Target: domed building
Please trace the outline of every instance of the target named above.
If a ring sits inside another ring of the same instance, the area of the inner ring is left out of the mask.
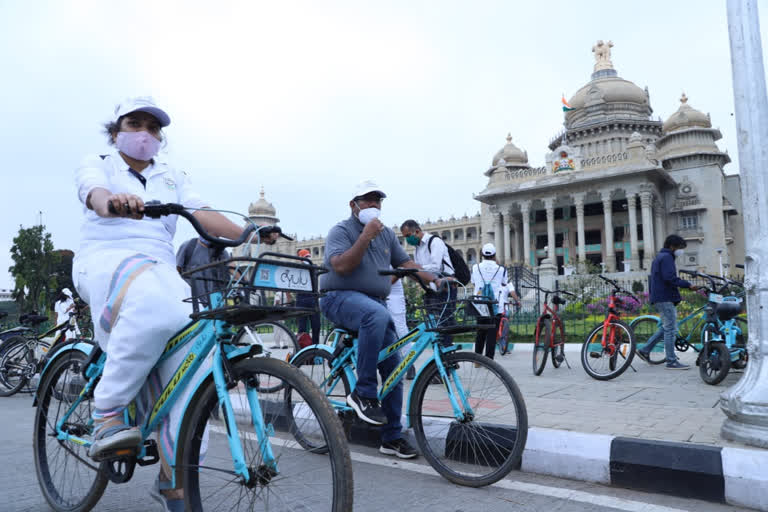
[[[527,152],[513,145],[508,135],[507,144],[495,154],[486,173],[488,185],[474,197],[482,203],[482,230],[485,238],[496,243],[498,255],[505,264],[536,267],[549,257],[562,275],[577,267],[581,260],[603,266],[604,272],[646,272],[667,235],[677,232],[689,243],[679,268],[702,269],[718,272],[721,262],[727,267],[744,261],[744,248],[739,175],[726,175],[723,170],[730,158],[715,145],[722,135],[712,127],[710,117],[691,107],[683,94],[680,108],[664,122],[653,118],[648,90],[618,76],[611,60],[611,42],[598,41],[593,50],[596,60],[591,79],[565,103],[565,129],[550,141],[544,167],[529,166]]]

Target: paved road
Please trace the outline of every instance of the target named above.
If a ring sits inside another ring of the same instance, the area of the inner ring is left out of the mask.
[[[406,510],[411,511],[432,510],[436,512],[503,511],[533,512],[542,510],[563,511],[615,511],[670,512],[683,511],[710,512],[741,509],[697,501],[624,490],[524,473],[514,472],[506,479],[488,488],[473,489],[456,486],[439,477],[423,460],[401,461],[379,455],[376,450],[355,446],[353,450],[356,510],[365,511]],[[0,435],[4,442],[0,446],[0,510],[5,512],[48,511],[37,484],[31,450],[31,429],[33,410],[29,396],[18,396],[0,399],[3,420]],[[138,468],[132,481],[123,485],[110,485],[95,511],[147,512],[155,505],[145,494],[155,476],[155,467]]]

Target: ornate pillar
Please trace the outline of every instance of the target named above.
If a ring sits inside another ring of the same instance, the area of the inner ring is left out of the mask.
[[[615,266],[616,260],[615,255],[613,231],[612,216],[612,202],[611,191],[601,191],[601,196],[604,212],[604,231],[605,247],[605,268],[607,272],[615,272],[616,270]]]
[[[653,209],[654,219],[654,231],[655,247],[659,248],[663,247],[665,235],[664,221],[663,212],[660,201],[655,201]]]
[[[530,213],[531,201],[529,200],[520,203],[522,217],[523,231],[523,260],[525,264],[529,265],[531,264],[530,257],[531,246],[530,239]]]
[[[494,244],[496,248],[498,257],[501,261],[502,256],[499,252],[502,246],[503,242],[503,225],[502,214],[497,206],[493,205],[490,209],[492,215],[494,220]]]
[[[652,213],[651,209],[652,199],[652,195],[650,191],[644,191],[640,193],[643,234],[644,251],[643,266],[645,270],[650,270],[651,264],[655,256],[654,237],[652,222]]]
[[[748,343],[749,361],[744,374],[734,386],[722,393],[720,405],[727,417],[720,432],[723,437],[768,449],[768,222],[768,203],[764,200],[768,189],[768,174],[764,173],[764,164],[768,159],[768,108],[757,2],[753,0],[728,0],[727,5],[738,143],[745,236],[745,284],[749,332]]]
[[[548,198],[544,200],[546,212],[547,228],[547,236],[548,244],[547,257],[554,263],[556,262],[555,249],[554,213],[554,198]]]
[[[510,234],[511,226],[511,218],[512,220],[511,210],[505,210],[503,217],[503,249],[504,261],[503,265],[507,265],[512,261],[511,252]],[[497,247],[497,254],[499,254],[499,250]]]
[[[586,260],[586,255],[584,221],[584,203],[586,195],[585,193],[573,194],[577,218],[577,240],[578,246],[577,251],[579,263],[583,264]]]
[[[521,254],[520,241],[520,223],[514,216],[512,220],[514,230],[513,235],[513,261],[518,264],[523,258]]]
[[[628,217],[628,221],[630,228],[630,266],[632,271],[639,271],[640,269],[638,239],[637,224],[636,205],[636,193],[632,191],[627,193]]]

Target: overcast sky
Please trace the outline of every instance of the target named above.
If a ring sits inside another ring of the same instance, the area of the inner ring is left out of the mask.
[[[0,0],[0,149],[4,196],[0,204],[0,289],[11,287],[9,248],[19,227],[39,223],[39,212],[57,247],[77,250],[82,211],[73,186],[73,171],[85,155],[107,150],[101,127],[122,97],[152,94],[169,113],[167,160],[186,170],[211,205],[245,212],[263,185],[286,231],[304,237],[324,235],[335,222],[348,215],[348,202],[354,183],[365,178],[376,178],[389,195],[383,206],[383,219],[389,226],[411,217],[422,220],[476,213],[480,206],[471,196],[485,187],[484,172],[510,131],[516,145],[527,150],[532,166],[543,165],[548,141],[562,129],[561,93],[569,97],[588,81],[595,61],[590,49],[598,39],[613,40],[612,60],[620,76],[648,89],[655,117],[668,118],[678,107],[683,90],[694,108],[711,113],[712,123],[724,133],[720,145],[735,160],[725,170],[737,173],[738,165],[725,1],[679,1],[436,2],[312,2],[26,1]],[[177,233],[177,244],[192,234],[187,225]],[[766,41],[766,5],[762,5],[761,24]]]

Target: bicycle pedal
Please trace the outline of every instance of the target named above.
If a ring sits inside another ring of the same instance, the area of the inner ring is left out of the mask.
[[[160,459],[158,449],[156,442],[152,439],[149,439],[144,442],[144,457],[136,459],[137,464],[143,467],[157,463]]]
[[[554,358],[556,359],[558,363],[562,363],[564,361],[565,357],[563,355],[559,354]]]
[[[595,352],[593,351],[589,353],[589,356],[596,359],[601,357],[601,353],[599,352]]]
[[[125,448],[118,448],[105,451],[95,457],[90,457],[97,462],[106,462],[111,463],[126,459],[134,458],[138,455],[140,451],[138,447],[127,447]]]

